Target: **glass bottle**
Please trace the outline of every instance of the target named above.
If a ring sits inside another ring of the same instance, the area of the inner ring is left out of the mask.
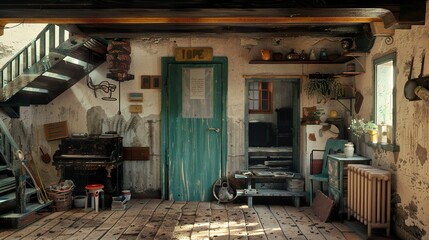
[[[325,48],[321,48],[319,56],[319,60],[328,60],[328,58],[327,49]]]
[[[310,60],[317,60],[316,55],[314,51],[314,49],[311,49],[309,57]]]
[[[299,57],[300,57],[301,60],[307,60],[308,58],[308,57],[307,53],[303,50],[302,50]]]

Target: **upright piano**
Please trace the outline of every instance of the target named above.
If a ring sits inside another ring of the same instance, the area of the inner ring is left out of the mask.
[[[53,164],[58,170],[62,180],[68,179],[73,180],[76,186],[74,194],[85,194],[85,185],[98,183],[106,185],[104,189],[106,193],[110,193],[116,195],[120,193],[122,189],[123,175],[123,154],[122,137],[115,134],[105,134],[101,135],[85,135],[66,138],[62,139],[58,149],[53,156]]]

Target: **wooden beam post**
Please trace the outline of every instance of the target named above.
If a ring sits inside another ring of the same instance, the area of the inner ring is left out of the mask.
[[[0,22],[0,36],[3,36],[4,32],[4,29],[6,25],[6,23]]]
[[[395,32],[395,30],[393,29],[386,29],[383,22],[371,22],[370,24],[371,30],[374,36],[385,37],[393,36]]]

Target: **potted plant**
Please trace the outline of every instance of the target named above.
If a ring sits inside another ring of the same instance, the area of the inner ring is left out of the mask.
[[[362,118],[363,119],[352,119],[351,124],[349,128],[355,136],[359,138],[364,135],[367,134],[370,136],[370,140],[373,144],[377,142],[377,131],[378,127],[372,120],[366,121]]]
[[[316,96],[319,99],[323,99],[325,103],[328,100],[332,98],[337,98],[343,94],[343,87],[341,83],[335,78],[331,76],[333,75],[324,76],[328,74],[310,74],[310,78],[307,84],[304,89],[304,90],[309,98]]]

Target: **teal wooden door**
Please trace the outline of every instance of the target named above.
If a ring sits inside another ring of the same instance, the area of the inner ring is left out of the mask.
[[[169,199],[179,201],[212,201],[212,185],[221,175],[223,167],[222,158],[222,141],[225,131],[222,117],[224,108],[222,76],[226,76],[222,71],[222,65],[217,63],[209,64],[192,64],[170,63],[168,67],[168,75],[167,92],[165,96],[167,122],[164,136],[167,138],[167,144],[166,169],[163,173],[168,177],[167,184]]]

